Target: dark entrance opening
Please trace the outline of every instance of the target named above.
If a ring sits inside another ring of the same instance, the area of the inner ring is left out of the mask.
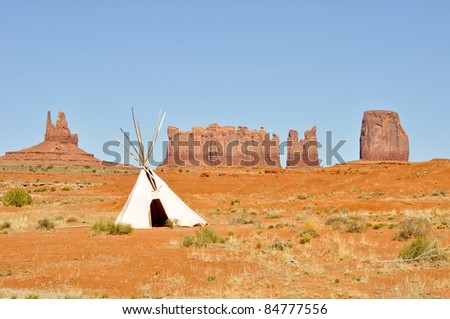
[[[153,199],[150,206],[150,216],[152,227],[159,227],[164,226],[168,218],[160,199]]]

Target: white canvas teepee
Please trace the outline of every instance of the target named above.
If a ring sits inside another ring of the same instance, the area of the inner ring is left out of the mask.
[[[137,150],[129,140],[134,152],[130,150],[119,140],[119,141],[140,164],[142,168],[132,191],[125,205],[114,223],[125,223],[130,224],[135,228],[141,229],[150,228],[154,226],[163,226],[169,219],[178,226],[184,226],[191,227],[197,225],[207,225],[206,221],[184,203],[168,186],[148,165],[148,160],[152,152],[153,146],[156,140],[163,121],[164,117],[160,120],[160,115],[153,135],[152,143],[146,153],[144,150],[139,124],[136,125],[133,112],[133,120],[139,145]],[[128,135],[124,135],[128,140]]]

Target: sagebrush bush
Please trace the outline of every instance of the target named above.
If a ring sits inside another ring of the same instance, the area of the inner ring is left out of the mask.
[[[280,238],[275,238],[272,243],[273,244],[269,245],[269,249],[276,250],[283,250],[287,248],[292,248],[292,244],[288,242],[287,243],[282,241]]]
[[[38,220],[38,224],[36,228],[38,230],[43,231],[47,231],[52,230],[55,228],[55,224],[47,218],[43,218],[45,219]]]
[[[0,231],[7,229],[10,229],[11,227],[11,223],[8,221],[6,221],[0,224]]]
[[[15,188],[10,190],[9,190],[3,195],[2,200],[5,206],[10,206],[21,207],[32,204],[32,198],[26,190],[22,188]]]
[[[66,222],[69,223],[74,223],[78,222],[78,219],[75,217],[70,217],[66,219]]]
[[[366,229],[366,223],[364,218],[359,217],[355,217],[351,219],[346,223],[346,231],[349,233],[363,233]]]
[[[122,235],[131,233],[133,231],[133,227],[129,224],[121,223],[115,224],[114,222],[110,221],[105,221],[101,220],[92,225],[91,228],[94,234],[98,235],[101,234],[118,235]]]
[[[299,243],[303,245],[309,243],[312,239],[317,238],[321,237],[320,236],[317,232],[317,231],[311,228],[310,228],[301,232],[297,237],[299,237]]]
[[[333,229],[338,229],[347,223],[347,218],[341,215],[330,215],[326,220],[325,224],[329,226],[332,226]]]
[[[363,233],[366,229],[366,225],[365,218],[358,216],[330,215],[326,221],[326,225],[332,226],[334,230],[340,229],[345,226],[345,230],[350,233]]]
[[[400,258],[406,261],[427,260],[446,260],[448,257],[448,252],[444,249],[440,248],[438,243],[424,236],[421,236],[416,238],[410,243],[405,246],[402,250],[399,255]]]
[[[223,243],[225,242],[216,231],[210,228],[206,227],[202,227],[202,228],[195,231],[195,236],[189,235],[185,235],[182,239],[182,243],[183,247],[205,247],[210,244],[219,243]]]
[[[398,231],[395,237],[396,240],[405,241],[411,238],[416,237],[425,237],[429,235],[432,231],[431,223],[427,219],[413,218],[409,218],[400,222],[398,226]]]

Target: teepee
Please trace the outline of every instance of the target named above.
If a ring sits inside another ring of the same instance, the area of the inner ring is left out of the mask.
[[[169,219],[175,225],[191,227],[198,225],[205,225],[208,223],[183,202],[157,174],[149,167],[148,162],[163,122],[165,114],[161,117],[161,112],[159,113],[151,143],[147,151],[145,151],[139,123],[135,121],[134,113],[132,109],[133,122],[138,142],[137,147],[132,143],[128,135],[121,129],[122,132],[132,148],[130,149],[116,137],[119,142],[141,166],[141,170],[133,189],[129,196],[127,201],[121,212],[114,223],[127,223],[138,229],[142,229],[151,228],[157,226],[163,226]]]

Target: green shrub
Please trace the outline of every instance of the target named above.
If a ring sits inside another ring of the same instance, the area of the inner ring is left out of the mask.
[[[38,188],[33,191],[36,193],[40,193],[48,191],[47,190],[47,188],[43,187],[42,188]]]
[[[195,236],[189,235],[185,235],[182,239],[182,243],[183,247],[206,247],[210,244],[221,243],[225,242],[216,231],[210,228],[206,227],[202,227],[202,228],[195,231]]]
[[[425,219],[415,218],[409,218],[402,221],[398,226],[398,232],[395,238],[396,240],[405,241],[411,238],[416,237],[428,236],[431,233],[432,229],[430,222]]]
[[[196,242],[196,240],[194,236],[190,235],[184,235],[182,239],[182,246],[185,247],[190,247],[195,246]]]
[[[32,202],[32,198],[25,189],[20,188],[16,188],[14,189],[9,190],[2,196],[2,201],[4,205],[9,206],[22,207],[26,205],[30,205]]]
[[[400,258],[406,261],[427,260],[446,260],[448,256],[447,250],[440,248],[438,243],[429,239],[429,238],[422,236],[416,238],[410,243],[405,246],[402,250],[399,255]]]
[[[68,187],[64,187],[63,186],[62,191],[69,191],[72,190]]]
[[[55,224],[47,218],[43,218],[45,219],[38,220],[38,227],[37,225],[36,229],[42,231],[47,231],[52,230],[55,228]]]
[[[116,235],[122,235],[131,233],[133,231],[133,227],[129,224],[126,224],[122,223],[116,224],[114,222],[110,221],[104,221],[102,220],[97,222],[91,226],[91,229],[95,235],[103,234]]]
[[[375,230],[378,230],[386,226],[385,224],[381,223],[377,224],[376,224],[371,227]]]
[[[10,229],[11,227],[11,223],[8,221],[6,221],[0,224],[0,231],[6,229]]]

